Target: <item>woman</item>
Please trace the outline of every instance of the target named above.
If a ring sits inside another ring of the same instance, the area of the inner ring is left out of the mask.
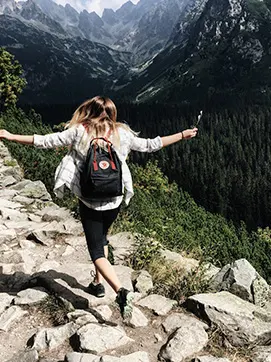
[[[189,129],[169,136],[150,139],[139,138],[127,125],[117,122],[117,112],[115,104],[108,98],[98,96],[81,103],[63,132],[45,135],[18,135],[12,134],[5,130],[0,130],[0,138],[24,144],[29,144],[41,148],[51,148],[63,146],[72,146],[69,153],[65,156],[56,171],[54,192],[59,197],[63,196],[65,185],[79,198],[79,207],[81,219],[85,234],[87,243],[91,258],[95,266],[96,274],[93,281],[89,285],[88,289],[90,293],[103,298],[105,291],[102,282],[104,278],[117,294],[116,301],[119,305],[122,316],[125,318],[131,315],[133,294],[122,286],[112,266],[108,260],[107,235],[108,230],[118,215],[123,196],[119,196],[93,202],[86,199],[80,193],[80,172],[84,164],[91,139],[98,137],[106,137],[111,141],[122,164],[122,181],[125,192],[125,201],[127,205],[133,194],[132,178],[126,160],[128,153],[132,150],[143,152],[153,152],[184,139],[189,139],[195,137],[197,133],[197,128]]]

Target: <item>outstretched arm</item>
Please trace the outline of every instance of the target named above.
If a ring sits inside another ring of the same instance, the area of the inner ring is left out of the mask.
[[[192,128],[194,129],[188,129],[178,133],[172,135],[161,137],[157,137],[153,139],[149,139],[141,138],[134,136],[132,136],[130,149],[133,150],[141,152],[153,152],[157,151],[162,148],[177,142],[183,139],[189,139],[195,137],[197,134],[198,129],[196,128]]]
[[[177,142],[183,139],[190,139],[196,136],[197,134],[198,129],[196,128],[192,128],[194,129],[188,129],[178,133],[168,136],[161,137],[163,147],[165,147],[172,144]]]
[[[16,135],[9,132],[5,130],[0,130],[0,139],[6,139],[12,141],[18,142],[19,143],[33,145],[39,148],[54,148],[62,146],[67,146],[72,145],[77,133],[77,129],[75,126],[64,131],[45,135],[30,135],[32,136],[24,135]]]
[[[5,130],[0,130],[0,139],[5,139],[7,140],[16,142],[24,144],[33,144],[34,142],[34,136],[32,135],[16,135],[9,132]]]

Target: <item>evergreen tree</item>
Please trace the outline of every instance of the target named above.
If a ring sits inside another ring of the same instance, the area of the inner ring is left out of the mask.
[[[0,48],[0,112],[2,112],[5,107],[11,106],[16,104],[17,100],[17,96],[21,93],[23,89],[26,84],[26,80],[22,77],[23,71],[21,66],[18,61],[14,60],[14,56],[2,48]]]

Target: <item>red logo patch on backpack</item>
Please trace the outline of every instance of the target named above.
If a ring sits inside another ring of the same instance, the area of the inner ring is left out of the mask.
[[[109,162],[105,161],[101,161],[99,164],[99,167],[104,170],[106,169],[110,166]]]

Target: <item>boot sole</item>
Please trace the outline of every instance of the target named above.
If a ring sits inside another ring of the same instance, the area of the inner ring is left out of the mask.
[[[131,292],[127,294],[126,300],[126,304],[123,311],[122,316],[124,319],[128,318],[132,316],[133,309],[133,305],[132,305],[134,298],[134,294]]]

